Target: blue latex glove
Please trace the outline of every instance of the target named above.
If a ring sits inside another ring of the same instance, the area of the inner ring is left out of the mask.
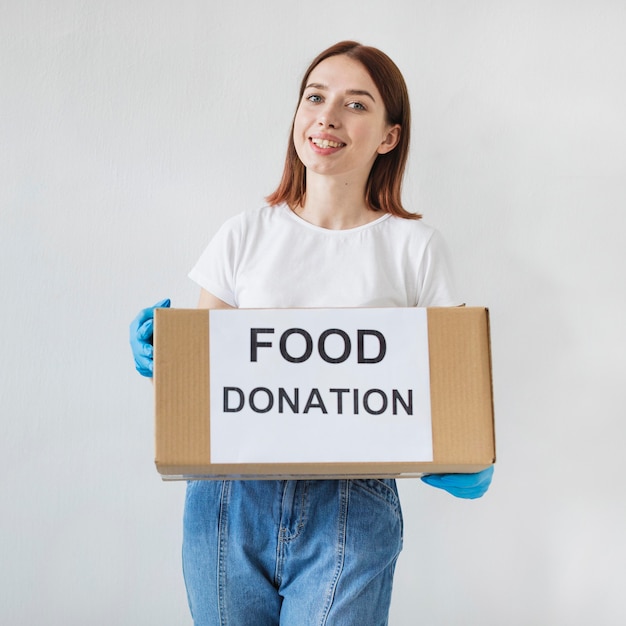
[[[166,299],[157,302],[154,306],[141,310],[130,325],[130,343],[134,358],[136,370],[143,376],[148,377],[153,377],[153,347],[152,342],[154,319],[154,310],[157,308],[168,308],[170,305],[170,299]]]
[[[485,494],[491,483],[494,470],[493,466],[477,473],[463,474],[432,474],[423,476],[422,481],[434,487],[442,489],[455,496],[460,498],[473,499],[479,498]]]

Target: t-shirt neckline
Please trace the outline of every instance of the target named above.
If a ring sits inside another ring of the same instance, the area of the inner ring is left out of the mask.
[[[283,204],[283,210],[287,212],[291,218],[299,224],[311,230],[330,235],[336,235],[356,233],[370,228],[374,227],[389,218],[392,214],[385,213],[377,219],[362,225],[346,229],[329,229],[310,223],[302,218],[287,205]]]

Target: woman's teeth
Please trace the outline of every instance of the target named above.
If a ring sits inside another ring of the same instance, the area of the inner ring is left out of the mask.
[[[321,148],[338,148],[344,145],[344,144],[325,139],[321,139],[313,138],[312,141],[315,145]]]

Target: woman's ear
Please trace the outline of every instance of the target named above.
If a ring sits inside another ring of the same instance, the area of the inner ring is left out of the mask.
[[[399,141],[401,133],[401,126],[398,124],[392,126],[388,129],[387,133],[380,145],[378,149],[378,154],[385,154],[393,150],[397,145]]]

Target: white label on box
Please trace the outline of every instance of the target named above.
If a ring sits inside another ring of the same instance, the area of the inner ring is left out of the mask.
[[[210,427],[212,463],[421,462],[433,461],[427,321],[426,308],[307,309],[210,310]]]

